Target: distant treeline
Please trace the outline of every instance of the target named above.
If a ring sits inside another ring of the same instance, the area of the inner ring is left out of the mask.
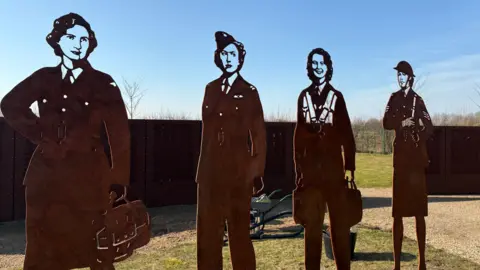
[[[352,127],[354,131],[356,141],[357,151],[359,152],[382,153],[388,154],[392,152],[392,143],[394,136],[394,131],[384,131],[382,125],[382,119],[371,118],[367,120],[359,119],[354,119],[352,122]],[[480,113],[472,114],[438,114],[432,116],[432,121],[435,126],[480,126]]]

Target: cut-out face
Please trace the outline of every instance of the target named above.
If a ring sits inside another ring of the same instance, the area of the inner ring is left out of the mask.
[[[228,44],[230,45],[226,46],[220,54],[220,57],[223,64],[224,70],[229,73],[233,73],[236,72],[239,66],[239,52],[237,48],[234,44]]]
[[[311,68],[312,68],[314,74],[319,80],[320,84],[322,84],[324,83],[326,79],[326,75],[328,70],[328,66],[325,64],[323,55],[319,54],[314,54],[312,58]]]
[[[397,77],[399,86],[403,89],[407,87],[409,79],[409,75],[408,75],[405,73],[399,71],[398,73],[397,71]]]
[[[85,27],[78,25],[73,26],[75,27],[69,28],[66,32],[66,34],[61,37],[58,43],[62,51],[65,56],[72,60],[80,60],[85,57],[89,47],[89,34]]]

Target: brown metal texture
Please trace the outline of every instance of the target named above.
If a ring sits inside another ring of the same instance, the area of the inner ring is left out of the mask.
[[[428,197],[426,179],[426,169],[430,163],[427,151],[427,142],[434,131],[431,119],[423,99],[412,89],[414,80],[413,70],[408,62],[402,60],[395,68],[400,89],[391,95],[386,108],[383,120],[384,129],[395,131],[395,136],[393,150],[393,165],[394,169],[393,178],[392,216],[394,217],[393,233],[394,237],[394,253],[395,269],[400,269],[401,242],[403,237],[403,217],[417,217],[417,234],[419,241],[419,269],[425,269],[425,221],[424,216],[428,216]]]
[[[217,48],[214,55],[215,63],[223,71],[221,77],[211,82],[206,86],[202,109],[202,134],[200,158],[198,164],[196,180],[198,186],[197,193],[197,264],[199,270],[209,269],[222,269],[222,258],[223,236],[226,220],[227,224],[230,250],[233,269],[251,270],[256,269],[255,255],[250,236],[250,205],[255,178],[263,177],[266,159],[266,135],[262,105],[257,89],[243,78],[239,73],[243,65],[246,52],[243,45],[227,33],[219,31],[215,33]]]
[[[37,146],[32,156],[24,178],[26,210],[26,234],[27,242],[24,269],[69,269],[89,266],[93,269],[113,269],[113,258],[108,258],[101,263],[98,261],[99,251],[96,244],[96,232],[104,225],[91,221],[98,220],[109,208],[109,195],[112,184],[128,186],[130,175],[130,135],[127,115],[120,91],[113,79],[109,75],[94,69],[86,59],[97,46],[95,34],[86,20],[78,14],[70,13],[54,20],[53,29],[46,39],[56,55],[62,59],[58,66],[39,69],[21,82],[5,95],[0,105],[6,121],[14,130]],[[37,101],[40,116],[35,115],[29,107]]]
[[[305,269],[319,269],[321,261],[322,229],[325,209],[325,205],[328,205],[330,215],[332,242],[337,269],[350,269],[350,252],[348,216],[349,207],[346,195],[348,188],[345,181],[346,171],[350,171],[351,180],[354,179],[356,149],[352,127],[343,95],[330,84],[333,73],[333,67],[331,58],[328,52],[320,48],[311,51],[307,58],[307,74],[312,83],[300,93],[297,106],[297,123],[294,134],[294,157],[296,176],[296,187],[293,200],[294,220],[305,227]]]

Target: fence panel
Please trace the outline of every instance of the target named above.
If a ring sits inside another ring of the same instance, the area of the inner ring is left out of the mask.
[[[192,204],[196,202],[196,189],[195,178],[197,163],[196,153],[198,153],[198,141],[200,134],[198,131],[198,122],[188,121],[170,121],[154,120],[147,123],[147,181],[146,185],[147,191],[146,202],[149,207],[154,207],[166,205],[183,204]]]
[[[427,144],[427,149],[430,163],[426,170],[427,188],[428,194],[439,194],[445,191],[444,191],[446,180],[445,165],[446,159],[445,155],[446,133],[446,127],[435,127],[433,135],[428,139]]]
[[[480,194],[480,128],[466,127],[451,127],[447,130],[446,143],[446,169],[447,179],[444,192],[450,194]]]

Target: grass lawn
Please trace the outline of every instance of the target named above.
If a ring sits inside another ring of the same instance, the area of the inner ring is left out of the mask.
[[[147,251],[141,250],[129,259],[116,265],[116,269],[196,269],[196,247],[194,242],[188,243],[179,243],[167,248],[157,249],[153,251]],[[284,269],[288,270],[303,269],[304,257],[304,247],[303,234],[300,238],[292,239],[285,239],[254,241],[257,264],[257,269]],[[391,234],[382,231],[361,227],[358,232],[356,248],[356,257],[352,263],[352,269],[392,269],[393,265]],[[480,269],[479,265],[461,258],[427,246],[427,269]],[[405,238],[402,259],[402,269],[416,269],[417,265],[416,253],[417,247],[414,241]],[[231,269],[229,250],[227,246],[223,248],[224,261],[224,269]],[[323,249],[322,266],[327,269],[335,269],[334,262],[326,257]]]
[[[356,158],[356,170],[355,174],[356,182],[359,188],[384,188],[391,187],[392,185],[393,162],[391,154],[387,155],[379,154],[357,153]]]

